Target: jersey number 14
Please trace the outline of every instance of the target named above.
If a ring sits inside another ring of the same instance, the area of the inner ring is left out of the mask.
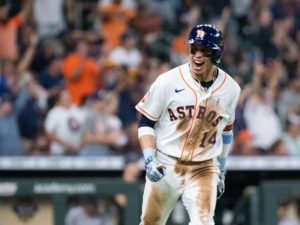
[[[205,132],[203,135],[201,142],[199,146],[200,147],[204,148],[206,147],[205,145],[207,138],[208,140],[208,144],[215,144],[216,142],[216,133],[218,132],[214,132],[208,139],[208,133],[210,132]]]

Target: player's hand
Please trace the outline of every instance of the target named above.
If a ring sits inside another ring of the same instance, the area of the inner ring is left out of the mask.
[[[143,150],[144,157],[145,161],[145,167],[147,176],[151,182],[158,182],[164,176],[166,172],[166,167],[159,162],[155,157],[155,151],[153,148],[149,147]]]
[[[217,187],[217,197],[219,200],[225,191],[225,173],[226,172],[222,171],[219,178],[220,180],[220,181]]]
[[[145,165],[146,173],[150,181],[154,182],[158,182],[164,176],[166,172],[166,167],[164,166],[156,160],[154,156],[149,156],[145,161]]]

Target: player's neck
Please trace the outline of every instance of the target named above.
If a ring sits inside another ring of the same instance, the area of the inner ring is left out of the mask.
[[[193,73],[192,72],[192,77],[199,82],[199,83],[204,82],[214,81],[216,79],[217,73],[217,69],[214,65],[211,67],[206,71],[202,73],[197,74]]]

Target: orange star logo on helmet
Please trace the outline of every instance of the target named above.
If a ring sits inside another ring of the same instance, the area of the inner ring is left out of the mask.
[[[199,38],[203,40],[204,36],[204,35],[207,33],[202,30],[204,29],[201,29],[196,31],[197,35],[196,38]]]

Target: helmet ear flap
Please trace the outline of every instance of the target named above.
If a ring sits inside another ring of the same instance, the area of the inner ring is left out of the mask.
[[[216,65],[217,64],[221,62],[222,55],[221,51],[217,50],[215,51],[214,52],[211,57],[211,62]]]

